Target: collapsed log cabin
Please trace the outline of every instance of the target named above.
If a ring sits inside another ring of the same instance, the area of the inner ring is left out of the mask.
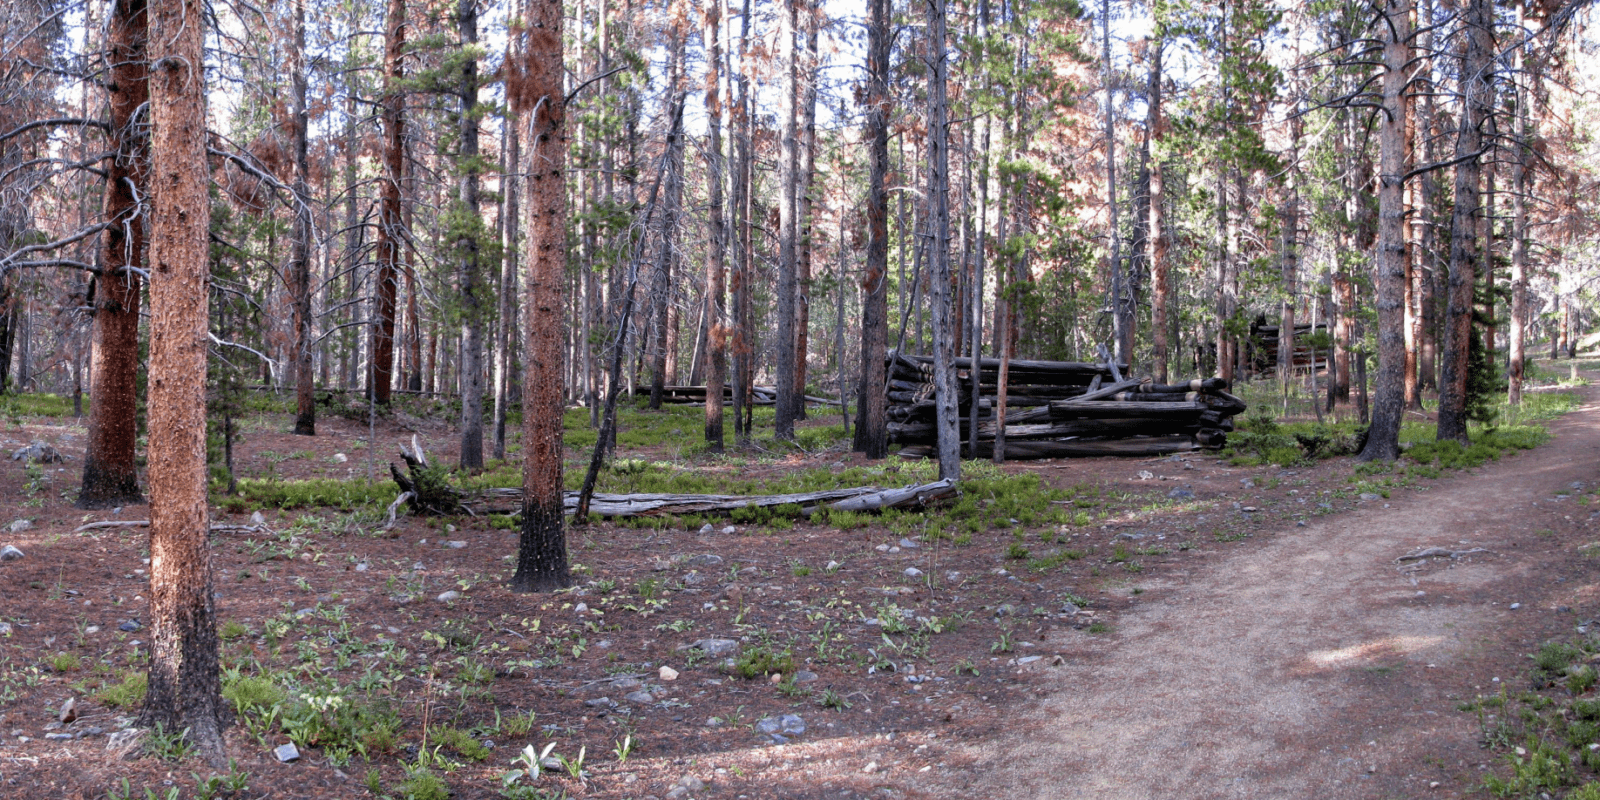
[[[1246,410],[1243,401],[1227,392],[1228,383],[1220,378],[1199,379],[1179,384],[1157,384],[1148,379],[1121,379],[1126,366],[1107,362],[1057,362],[1012,360],[1008,370],[1005,456],[1018,459],[1118,455],[1160,455],[1200,448],[1221,448],[1233,426],[1230,418]],[[888,358],[889,441],[903,445],[901,456],[930,457],[936,444],[935,389],[931,357],[891,353]],[[998,426],[996,414],[1000,360],[982,358],[975,369],[970,358],[955,359],[964,456],[992,457]],[[977,414],[977,441],[970,441],[972,414]],[[978,382],[978,408],[972,408],[973,381]]]

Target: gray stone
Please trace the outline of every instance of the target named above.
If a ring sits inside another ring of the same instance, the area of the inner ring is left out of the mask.
[[[75,739],[76,735],[73,733],[61,733],[48,733],[43,737],[47,740],[56,741],[67,741]]]
[[[713,554],[701,554],[689,558],[685,563],[687,566],[696,568],[717,566],[722,564],[724,560],[721,556]]]
[[[8,544],[0,549],[0,562],[8,562],[18,560],[24,558],[24,552],[14,546]]]
[[[899,546],[903,549],[916,549],[920,547],[918,543],[908,538],[903,537],[899,542]]]
[[[648,705],[654,702],[654,698],[650,693],[643,691],[634,691],[625,695],[624,698],[627,702],[643,705]]]
[[[440,602],[451,602],[461,598],[461,593],[455,590],[451,590],[442,593],[435,598]]]
[[[1192,490],[1185,488],[1175,488],[1169,492],[1167,496],[1172,499],[1195,499],[1195,495]]]
[[[908,578],[914,579],[920,577],[923,573],[920,569],[913,567],[909,567],[904,570],[903,574]]]
[[[595,708],[613,709],[619,706],[617,702],[608,697],[603,697],[587,700],[583,702],[587,707]]]
[[[699,530],[699,535],[708,535],[714,532],[714,527],[709,523],[705,523]]]
[[[461,549],[466,548],[468,543],[466,541],[456,540],[448,541],[448,547],[451,549]]]
[[[794,682],[797,684],[813,682],[817,680],[819,676],[814,672],[806,670],[799,670],[794,675]]]
[[[706,638],[694,642],[691,647],[700,650],[713,657],[729,656],[738,650],[739,644],[736,640],[721,638]]]
[[[545,770],[556,771],[564,770],[564,765],[560,759],[549,755],[540,761],[541,768]]]
[[[13,625],[9,622],[0,622],[0,637],[9,637],[13,631]]]
[[[356,564],[354,568],[356,572],[366,572],[370,567],[367,562],[361,562]]]
[[[735,527],[730,525],[725,527],[721,529],[721,533],[730,535],[737,532]]]
[[[611,686],[618,691],[627,692],[638,690],[643,686],[642,682],[637,679],[630,676],[625,676],[614,679],[610,682]]]
[[[61,463],[67,461],[64,456],[47,443],[40,441],[36,441],[14,451],[11,456],[11,460],[38,463]]]
[[[786,714],[776,718],[769,717],[759,721],[756,726],[756,732],[765,735],[773,735],[778,734],[790,736],[802,734],[806,731],[805,723],[800,716],[792,714]]]
[[[1136,541],[1146,538],[1147,534],[1142,532],[1136,533],[1124,532],[1116,534],[1113,538],[1113,541],[1119,540]]]
[[[687,586],[698,586],[705,583],[705,579],[699,572],[691,572],[683,577],[683,583]]]
[[[1042,660],[1043,656],[1028,656],[1017,659],[1017,665],[1024,665],[1033,663]]]
[[[1375,493],[1365,492],[1359,495],[1359,499],[1363,501],[1368,501],[1380,499],[1381,495]]]
[[[263,525],[267,522],[264,516],[259,510],[253,512],[251,516],[251,523],[254,525]]]
[[[332,461],[335,463],[348,463],[348,457],[343,453],[335,453],[332,457]]]
[[[825,567],[825,571],[829,573],[835,572],[841,568],[842,564],[835,560],[830,560]]]
[[[135,632],[141,629],[141,625],[136,619],[125,621],[118,625],[118,630],[125,632]]]
[[[33,521],[24,518],[15,520],[8,526],[8,531],[14,534],[27,531],[33,528]]]
[[[278,761],[286,763],[298,760],[300,758],[300,754],[296,746],[292,742],[281,745],[274,749],[273,754]]]

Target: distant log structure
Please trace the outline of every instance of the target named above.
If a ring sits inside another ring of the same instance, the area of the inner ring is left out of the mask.
[[[1245,402],[1227,392],[1227,381],[1215,377],[1174,384],[1156,384],[1147,379],[1121,379],[1126,366],[1105,362],[1059,362],[1011,360],[1008,372],[1005,455],[1016,459],[1126,455],[1159,455],[1201,448],[1221,448],[1233,426],[1230,418],[1245,411]],[[903,445],[901,456],[930,457],[936,442],[933,366],[931,357],[891,353],[888,358],[888,434],[891,442]],[[971,457],[991,457],[998,426],[994,417],[1000,361],[982,358],[974,370],[971,358],[956,358],[964,455]],[[978,417],[977,442],[967,440],[973,413]],[[972,409],[973,380],[978,382],[978,409]]]

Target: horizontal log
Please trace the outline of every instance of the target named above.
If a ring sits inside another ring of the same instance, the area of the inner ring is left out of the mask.
[[[1195,418],[1210,407],[1197,402],[1143,402],[1102,400],[1083,402],[1066,400],[1052,402],[1049,406],[1055,419],[1107,419],[1137,417],[1154,417],[1166,419],[1179,418]]]
[[[1005,452],[1008,459],[1024,460],[1032,459],[1114,456],[1152,456],[1191,451],[1197,449],[1192,437],[1185,435],[1084,441],[1080,440],[1007,442]],[[933,457],[934,447],[927,445],[917,445],[902,448],[898,453],[902,458]],[[975,452],[964,452],[964,457],[991,458],[993,454],[992,442],[979,442]]]
[[[593,494],[589,512],[594,517],[612,518],[701,514],[727,514],[739,508],[773,508],[785,505],[799,506],[801,515],[809,516],[824,508],[843,511],[870,511],[927,507],[957,494],[957,486],[948,480],[891,489],[870,486],[794,494],[756,495],[630,494]],[[463,502],[476,513],[517,513],[521,507],[522,490],[517,488],[486,490],[473,499]],[[579,492],[564,492],[564,511],[570,515],[576,511]]]
[[[1067,421],[1050,421],[1047,414],[1041,419],[1035,415],[1019,421],[1008,415],[1006,434],[1007,439],[1053,439],[1067,437],[1189,434],[1200,428],[1199,421],[1149,418],[1107,419],[1090,419]],[[932,443],[937,435],[933,423],[890,423],[888,429],[889,441],[907,444]],[[997,428],[996,421],[980,419],[978,433],[980,441],[994,439]],[[967,434],[967,425],[963,423],[960,430],[964,439]]]

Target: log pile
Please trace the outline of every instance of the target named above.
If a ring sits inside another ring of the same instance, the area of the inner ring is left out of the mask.
[[[1019,459],[1113,455],[1157,455],[1199,448],[1220,448],[1232,427],[1231,418],[1245,410],[1244,402],[1227,392],[1227,381],[1216,377],[1179,384],[1156,384],[1147,379],[1122,379],[1123,366],[1111,363],[1026,361],[1010,361],[1007,384],[1006,457]],[[889,441],[903,445],[901,456],[932,456],[936,442],[935,411],[932,358],[923,356],[890,354],[888,390]],[[982,358],[975,370],[970,358],[955,359],[964,455],[971,457],[991,457],[997,429],[995,414],[1000,361]],[[973,381],[979,389],[977,442],[969,442]]]
[[[681,404],[704,405],[707,390],[705,386],[670,385],[663,387],[662,401],[666,404]],[[751,390],[754,405],[776,405],[776,388],[769,386],[753,386]],[[636,396],[648,397],[652,390],[648,384],[642,384],[635,387],[634,392]],[[723,388],[724,405],[732,404],[732,388],[726,384]]]
[[[1276,364],[1282,326],[1266,324],[1263,320],[1251,325],[1250,338],[1253,349],[1251,362],[1254,371],[1263,374],[1271,371]],[[1302,323],[1295,325],[1292,364],[1295,369],[1311,368],[1314,354],[1309,341],[1314,334],[1327,332],[1326,325],[1319,323],[1314,325]],[[1318,359],[1326,358],[1325,352]]]

